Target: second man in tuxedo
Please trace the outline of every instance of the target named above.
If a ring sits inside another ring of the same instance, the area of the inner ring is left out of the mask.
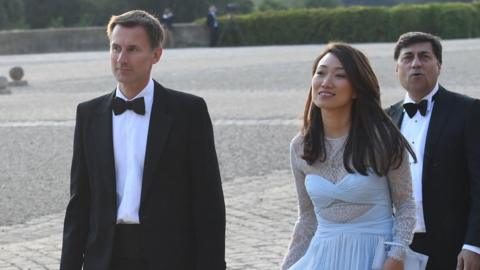
[[[398,79],[407,92],[404,100],[389,108],[388,113],[399,126],[403,134],[416,152],[417,162],[411,162],[414,197],[417,205],[417,222],[413,241],[411,246],[413,250],[429,255],[427,270],[480,270],[480,109],[480,101],[445,89],[438,82],[442,64],[442,46],[438,37],[427,33],[415,32],[402,34],[396,44],[394,55]]]
[[[195,96],[165,88],[151,78],[152,66],[160,60],[164,33],[158,19],[143,11],[135,10],[111,18],[106,31],[110,40],[110,54],[112,71],[118,83],[116,89],[111,93],[80,104],[77,109],[70,191],[71,197],[66,211],[60,269],[68,270],[85,270],[130,269],[141,270],[145,269],[206,270],[225,269],[225,208],[211,122],[204,99]]]

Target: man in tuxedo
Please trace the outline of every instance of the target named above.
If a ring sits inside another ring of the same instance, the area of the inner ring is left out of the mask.
[[[204,100],[199,97],[165,88],[151,78],[151,67],[160,60],[164,33],[158,20],[147,12],[135,10],[111,18],[107,28],[109,40],[112,72],[118,83],[116,89],[111,93],[80,104],[77,109],[70,191],[71,197],[66,211],[60,269],[70,270],[82,268],[88,270],[155,269],[196,270],[225,269],[225,207],[214,142],[212,125]]]
[[[480,269],[480,121],[480,101],[445,89],[438,82],[442,64],[442,46],[438,37],[427,33],[417,32],[409,32],[400,36],[396,44],[394,55],[398,79],[407,92],[404,100],[388,108],[388,113],[397,124],[416,153],[417,163],[411,162],[414,196],[417,206],[417,221],[411,249],[429,255],[427,269],[434,270],[449,269],[476,270]]]

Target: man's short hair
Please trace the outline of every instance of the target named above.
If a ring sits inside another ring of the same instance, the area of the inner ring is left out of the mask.
[[[152,15],[145,11],[141,10],[133,10],[127,12],[120,15],[114,15],[111,17],[107,26],[107,34],[110,40],[111,39],[112,31],[116,25],[120,25],[124,27],[133,27],[140,26],[144,28],[149,38],[151,47],[153,49],[161,47],[164,39],[164,31],[158,19]]]
[[[421,32],[408,32],[401,35],[398,40],[395,47],[394,54],[394,59],[397,60],[399,56],[401,49],[405,48],[413,44],[427,42],[431,44],[433,52],[440,64],[442,63],[442,48],[441,41],[440,37],[436,36],[432,34]]]

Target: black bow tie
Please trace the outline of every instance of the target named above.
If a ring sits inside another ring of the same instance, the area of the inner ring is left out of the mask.
[[[145,114],[145,107],[144,98],[142,97],[129,101],[125,101],[124,99],[117,97],[116,96],[113,100],[112,104],[112,108],[115,115],[117,115],[121,114],[127,110],[131,110],[138,114],[143,115]]]
[[[422,116],[425,116],[427,111],[428,104],[428,100],[422,100],[421,102],[417,103],[407,103],[403,104],[403,106],[409,117],[411,118],[415,115],[418,110]]]

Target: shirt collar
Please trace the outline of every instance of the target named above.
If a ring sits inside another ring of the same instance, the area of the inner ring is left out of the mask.
[[[439,85],[438,80],[437,82],[432,90],[428,95],[422,98],[422,100],[428,100],[427,113],[431,111],[432,111],[434,101],[433,99],[434,95],[438,92],[439,88]],[[411,99],[408,93],[408,91],[405,96],[405,98],[403,104],[408,103],[417,103],[412,99]]]
[[[136,98],[143,97],[150,99],[152,99],[153,96],[154,86],[153,80],[150,78],[147,84],[143,90],[138,93],[135,97],[132,98],[132,100]],[[119,85],[117,85],[116,92],[116,96],[125,100],[129,100],[128,99],[122,92],[119,87]]]
[[[422,100],[427,100],[430,107],[430,104],[432,104],[432,100],[433,96],[437,93],[439,89],[439,85],[438,82],[437,82],[432,90],[428,95],[422,98]],[[405,96],[405,98],[403,103],[417,103],[412,99],[411,99],[408,93],[408,91]]]

